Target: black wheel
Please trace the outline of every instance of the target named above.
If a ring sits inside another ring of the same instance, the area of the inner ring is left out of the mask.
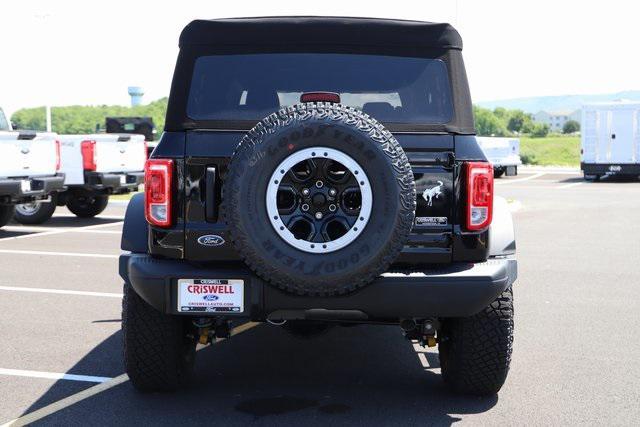
[[[505,169],[503,168],[495,168],[494,171],[494,178],[500,178],[505,173]]]
[[[266,118],[247,134],[240,143],[232,159],[223,191],[223,212],[234,246],[247,264],[260,276],[274,286],[301,295],[328,295],[345,294],[368,284],[393,262],[407,240],[413,222],[416,200],[412,171],[405,154],[397,141],[381,124],[362,112],[339,104],[319,103],[305,103],[284,109]]]
[[[0,205],[0,227],[1,227],[5,225],[10,221],[14,214],[14,206],[12,205]]]
[[[505,382],[509,369],[512,351],[514,322],[513,317],[513,303],[512,288],[505,291],[485,309],[476,315],[465,318],[453,318],[444,320],[439,338],[439,354],[443,380],[452,390],[463,394],[484,395],[489,395],[497,393]]]
[[[125,283],[122,314],[122,325],[124,344],[124,358],[126,371],[134,387],[141,391],[169,391],[174,390],[188,380],[194,369],[196,343],[194,338],[189,336],[191,331],[189,318],[163,314],[146,303],[132,288],[129,284]]]
[[[89,218],[97,215],[104,211],[108,204],[108,195],[97,195],[85,192],[79,192],[68,197],[66,203],[68,209],[77,216],[83,218]]]
[[[51,202],[35,202],[16,205],[14,217],[17,222],[24,224],[40,224],[45,222],[51,218],[57,206],[56,200],[53,196]]]
[[[329,331],[332,325],[326,322],[303,320],[292,320],[284,324],[283,327],[288,333],[299,338],[305,338],[303,339],[314,338],[323,335]]]

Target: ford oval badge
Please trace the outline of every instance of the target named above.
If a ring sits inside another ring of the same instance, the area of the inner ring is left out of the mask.
[[[217,235],[203,235],[197,239],[198,243],[201,245],[214,247],[224,245],[225,241],[221,236]]]

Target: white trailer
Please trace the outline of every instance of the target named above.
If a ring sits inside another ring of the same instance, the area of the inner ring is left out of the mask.
[[[581,168],[586,179],[598,179],[604,175],[640,175],[640,130],[639,126],[640,114],[640,102],[624,101],[597,103],[584,104],[582,112],[581,139]]]
[[[517,175],[517,167],[522,164],[519,153],[520,143],[519,138],[497,137],[476,137],[478,142],[488,160],[494,165],[494,176],[497,178],[505,174],[508,176]]]

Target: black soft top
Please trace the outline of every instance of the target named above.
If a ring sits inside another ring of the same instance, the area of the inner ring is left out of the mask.
[[[271,17],[237,18],[193,21],[184,28],[180,37],[180,52],[174,74],[165,123],[165,131],[180,131],[192,129],[225,129],[249,130],[255,125],[256,121],[217,121],[195,120],[187,116],[187,106],[194,66],[199,57],[211,55],[271,53],[334,53],[384,55],[435,58],[445,61],[452,92],[453,116],[447,124],[404,124],[384,123],[391,131],[452,133],[459,134],[475,134],[472,107],[462,54],[462,40],[457,31],[449,24],[402,20],[364,18],[299,16],[295,17]]]
[[[265,44],[272,45],[297,43],[305,44],[373,45],[382,46],[409,46],[439,49],[462,49],[462,40],[457,31],[450,24],[402,20],[364,18],[299,16],[301,17],[271,17],[239,18],[193,21],[185,27],[180,37],[180,47],[202,45],[256,45]]]

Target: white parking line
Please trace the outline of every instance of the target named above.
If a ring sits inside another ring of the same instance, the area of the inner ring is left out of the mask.
[[[86,382],[101,383],[111,380],[112,378],[108,377],[90,376],[70,374],[40,371],[22,370],[0,368],[0,375],[15,376],[35,378],[40,378],[60,380],[65,380]]]
[[[548,174],[571,175],[580,175],[583,173],[579,169],[565,168],[541,167],[522,167],[518,169],[520,173],[538,173],[543,172]]]
[[[104,258],[111,258],[115,259],[119,258],[119,255],[104,254],[86,253],[62,252],[39,251],[23,250],[16,250],[0,249],[0,253],[14,254],[31,255],[59,256],[81,257]]]
[[[98,215],[94,217],[98,219],[119,220],[124,220],[124,215]],[[68,217],[77,218],[77,216],[73,214],[69,213],[62,213],[60,214],[56,214],[52,217]]]
[[[26,287],[4,286],[0,286],[0,291],[7,291],[30,292],[42,293],[61,294],[74,295],[117,298],[119,299],[124,296],[120,293],[113,293],[97,292],[87,291],[65,290],[58,289],[36,288]]]
[[[574,182],[576,183],[571,183],[559,186],[557,189],[566,189],[575,187],[584,184],[584,182]]]
[[[69,396],[15,419],[2,424],[0,427],[9,427],[24,426],[44,418],[50,415],[91,397],[122,384],[128,380],[127,374],[122,374],[102,383],[90,387],[78,393]],[[261,324],[256,322],[248,322],[230,330],[230,336],[234,336],[246,331]],[[217,344],[225,340],[224,338],[217,341]]]
[[[501,180],[497,180],[495,181],[496,185],[500,185],[500,186],[512,184],[526,181],[531,180],[538,178],[547,174],[547,172],[541,172],[523,178],[513,179],[503,181]]]
[[[51,232],[58,231],[62,232],[85,233],[112,234],[121,234],[121,231],[117,230],[100,230],[96,229],[72,228],[64,227],[66,228],[48,227],[26,226],[4,226],[2,230],[13,232],[38,232],[42,234],[44,232]],[[109,224],[110,225],[119,225],[122,223],[120,222]]]
[[[38,233],[2,238],[0,238],[0,241],[14,240],[54,235],[71,232],[86,232],[91,231],[96,229],[119,225],[123,224],[123,221],[119,221],[117,222],[99,224],[86,226],[75,228],[68,228],[58,229],[50,227],[52,230]]]

